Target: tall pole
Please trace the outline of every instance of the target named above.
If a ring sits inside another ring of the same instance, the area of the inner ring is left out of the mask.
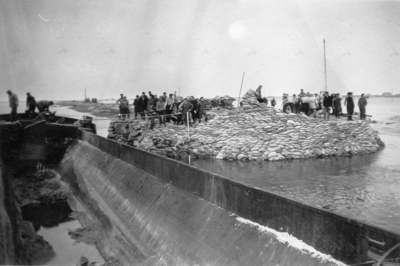
[[[240,102],[241,92],[244,79],[245,73],[244,71],[243,73],[242,80],[240,90],[238,101],[238,108],[240,104]],[[237,117],[237,121],[238,123],[238,119],[241,109],[240,107],[238,113]]]
[[[241,94],[243,82],[244,80],[245,72],[243,72],[242,80],[240,90],[238,101],[238,103],[237,107],[239,107]]]
[[[326,58],[325,43],[325,39],[323,39],[324,49],[324,60],[325,76],[325,91],[328,91],[327,86],[327,77],[326,62]]]

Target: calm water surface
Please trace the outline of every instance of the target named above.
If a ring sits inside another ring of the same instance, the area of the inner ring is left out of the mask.
[[[380,137],[387,144],[385,148],[374,154],[349,157],[273,162],[233,162],[217,160],[192,160],[191,165],[216,173],[242,183],[284,196],[309,205],[329,210],[333,212],[351,217],[395,232],[400,234],[400,99],[370,98],[367,108],[367,114],[372,115],[371,119],[378,121],[372,127],[380,132]]]

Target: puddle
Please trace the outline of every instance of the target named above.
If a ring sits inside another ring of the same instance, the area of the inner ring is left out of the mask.
[[[85,241],[81,239],[87,239],[89,230],[77,230],[77,233],[71,235],[70,232],[82,227],[79,221],[72,216],[72,211],[66,199],[70,196],[68,185],[62,181],[60,176],[55,170],[49,169],[36,171],[15,171],[16,175],[13,181],[13,191],[21,205],[21,212],[23,219],[32,224],[26,226],[30,233],[28,252],[32,265],[56,265],[58,266],[71,265],[77,266],[83,256],[90,262],[96,262],[96,265],[104,263],[104,260],[95,246],[95,242]]]
[[[52,247],[54,251],[55,255],[50,258],[37,258],[36,260],[32,261],[32,265],[70,265],[74,266],[78,263],[81,256],[85,256],[90,262],[104,263],[104,260],[94,245],[89,245],[82,242],[76,243],[67,232],[77,229],[81,227],[81,225],[78,220],[73,220],[71,221],[65,222],[53,227],[49,228],[41,227],[37,233],[39,235],[43,237]]]

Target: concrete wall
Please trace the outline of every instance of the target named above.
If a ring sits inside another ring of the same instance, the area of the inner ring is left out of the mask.
[[[0,157],[0,265],[24,265],[29,263],[23,241],[22,241],[19,229],[22,218],[20,209],[12,192],[11,185],[11,176]]]
[[[179,188],[140,169],[94,147],[85,142],[75,141],[70,147],[59,166],[59,171],[63,179],[70,183],[74,194],[82,205],[87,206],[87,210],[99,218],[101,235],[100,250],[113,254],[125,265],[288,265],[336,265],[341,264],[283,233],[260,227],[187,191]],[[178,179],[187,177],[185,172],[181,172],[179,166],[174,173],[169,172]]]
[[[240,216],[262,225],[289,233],[322,252],[328,254],[339,260],[349,263],[363,262],[371,260],[368,255],[375,254],[379,256],[400,241],[400,235],[379,228],[374,226],[320,209],[308,206],[283,197],[238,183],[228,179],[190,166],[176,161],[106,139],[99,136],[84,132],[82,138],[85,141],[105,152],[130,164],[166,182]],[[393,253],[393,256],[400,256],[400,254]]]
[[[0,156],[5,163],[13,161],[18,155],[19,145],[21,138],[20,134],[21,130],[21,126],[18,124],[0,124]]]

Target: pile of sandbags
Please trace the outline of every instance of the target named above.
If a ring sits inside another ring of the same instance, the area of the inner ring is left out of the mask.
[[[190,128],[190,137],[188,137],[187,127],[169,124],[161,126],[157,124],[153,130],[148,130],[148,122],[143,120],[123,121],[113,121],[110,126],[109,138],[124,142],[142,149],[173,158],[181,158],[189,155],[200,158],[213,158],[231,160],[266,160],[271,161],[333,156],[347,156],[357,154],[365,154],[375,152],[384,144],[379,137],[377,132],[373,130],[365,120],[355,121],[331,121],[327,122],[300,114],[287,114],[257,101],[254,91],[250,90],[243,96],[243,106],[241,111],[235,110],[213,113],[214,118],[205,124],[201,123]]]

